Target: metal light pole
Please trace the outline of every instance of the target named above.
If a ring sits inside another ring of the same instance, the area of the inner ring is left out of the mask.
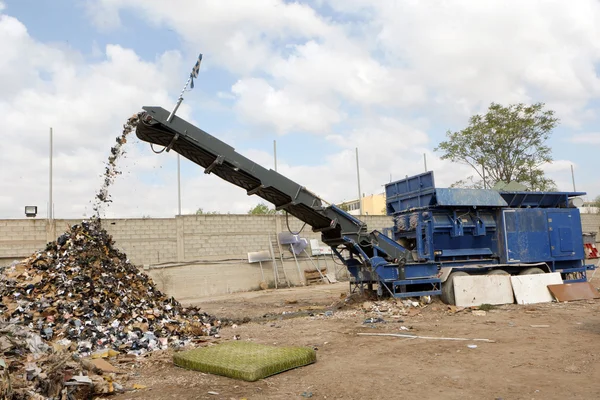
[[[572,181],[573,187],[573,191],[576,192],[575,180],[574,173],[574,169],[572,163],[571,165]]]
[[[53,220],[54,216],[53,209],[53,130],[50,126],[49,147],[49,194],[48,217],[49,220]]]
[[[177,157],[177,174],[178,194],[178,215],[181,215],[181,191],[180,172],[180,155],[178,152]]]
[[[276,140],[273,141],[274,151],[274,169],[277,173],[277,155]]]
[[[356,158],[357,176],[358,192],[358,196],[360,211],[360,215],[363,215],[363,211],[362,196],[360,182],[359,162],[358,148],[356,148]]]

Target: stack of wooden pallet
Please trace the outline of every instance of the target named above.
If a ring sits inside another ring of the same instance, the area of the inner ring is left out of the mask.
[[[321,283],[325,283],[324,277],[327,272],[327,269],[328,268],[324,267],[319,269],[305,270],[304,273],[305,278],[306,282],[306,285],[316,284]]]

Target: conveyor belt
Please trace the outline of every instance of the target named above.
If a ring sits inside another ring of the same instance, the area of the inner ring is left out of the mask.
[[[195,163],[205,168],[205,173],[212,173],[233,184],[246,190],[249,195],[254,194],[273,204],[279,209],[284,209],[297,218],[311,226],[316,230],[328,229],[332,223],[332,219],[324,215],[322,200],[302,186],[272,170],[268,170],[236,152],[234,148],[178,117],[174,117],[171,122],[166,122],[170,112],[160,107],[143,107],[146,113],[141,119],[136,131],[137,136],[142,140],[166,147],[170,145],[173,150]]]

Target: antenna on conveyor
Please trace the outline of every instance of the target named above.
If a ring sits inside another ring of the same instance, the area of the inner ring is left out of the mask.
[[[167,122],[171,122],[183,100],[183,95],[189,85],[192,90],[194,87],[194,78],[198,77],[200,66],[202,59],[202,54],[200,54],[197,61],[190,74],[186,82],[184,87],[181,92],[174,108],[171,112],[167,119]]]

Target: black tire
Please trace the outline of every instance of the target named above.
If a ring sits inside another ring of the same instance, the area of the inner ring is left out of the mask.
[[[454,277],[459,276],[468,276],[469,274],[465,272],[461,271],[453,272],[448,276],[446,281],[442,283],[441,293],[442,292],[440,297],[442,301],[446,304],[451,305],[456,305],[454,294],[454,288],[453,283]]]
[[[486,275],[500,275],[509,276],[510,274],[508,272],[501,269],[496,269],[488,271]]]
[[[527,268],[519,272],[519,275],[526,275],[543,274],[547,272],[541,269],[542,268],[534,267],[530,267],[532,268]]]

